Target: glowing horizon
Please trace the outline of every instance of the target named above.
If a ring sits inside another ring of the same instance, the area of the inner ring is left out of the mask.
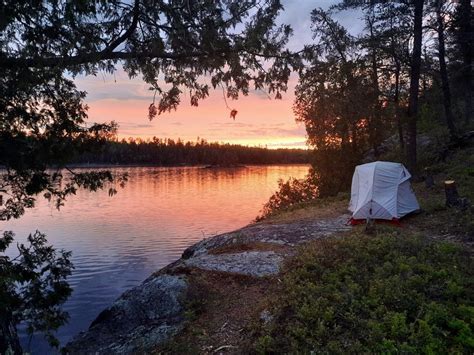
[[[218,142],[256,146],[266,146],[270,148],[306,148],[306,132],[304,126],[296,123],[292,109],[294,98],[294,91],[297,81],[296,75],[292,76],[282,100],[269,99],[266,92],[252,90],[248,96],[241,96],[237,101],[227,100],[227,104],[223,97],[222,89],[212,90],[209,97],[199,102],[199,107],[191,107],[189,100],[189,95],[183,94],[178,110],[158,116],[152,121],[147,120],[148,108],[153,99],[153,92],[149,90],[149,86],[139,78],[130,79],[120,68],[114,75],[100,73],[96,76],[76,77],[75,81],[79,89],[88,92],[85,102],[89,107],[89,122],[105,122],[113,120],[119,124],[118,139],[133,137],[146,139],[154,137],[176,139],[180,138],[185,141],[195,141],[199,137],[211,142]],[[303,45],[312,42],[310,12],[316,5],[312,0],[295,1],[283,0],[285,9],[277,20],[281,23],[288,23],[294,28],[294,34],[287,47],[294,50],[302,49]],[[360,31],[363,25],[354,20],[354,12],[340,12],[336,16],[341,23],[345,24],[354,32]],[[238,113],[234,122],[229,116],[230,109],[236,109]],[[326,8],[333,4],[335,0],[327,0],[319,5]]]
[[[131,138],[134,139],[141,139],[145,140],[150,139],[150,140],[154,137],[162,139],[171,139],[176,140],[180,139],[185,142],[197,142],[198,138],[199,140],[203,139],[209,143],[229,144],[234,145],[238,145],[246,147],[251,147],[271,149],[301,149],[305,150],[309,149],[308,145],[304,142],[293,142],[291,137],[289,138],[284,138],[280,140],[273,140],[272,138],[268,138],[268,141],[256,140],[230,140],[226,141],[220,140],[209,140],[204,137],[196,137],[195,139],[183,139],[180,137],[174,138],[166,137],[150,136],[144,137],[140,136],[136,137],[118,134],[118,139],[119,141],[123,139],[127,140]]]
[[[208,98],[201,101],[198,107],[191,106],[188,98],[184,94],[177,110],[161,114],[151,121],[147,119],[148,107],[154,96],[148,89],[148,85],[139,79],[129,79],[124,71],[119,71],[113,75],[81,78],[75,79],[79,89],[89,92],[85,101],[89,107],[88,114],[90,122],[105,122],[113,120],[119,124],[118,139],[133,137],[145,139],[154,137],[196,141],[198,137],[211,142],[218,142],[251,146],[265,146],[270,149],[285,148],[299,148],[306,149],[306,134],[304,126],[295,122],[292,107],[294,96],[293,92],[296,79],[292,79],[288,91],[281,100],[270,99],[265,92],[252,91],[248,96],[242,96],[236,101],[228,99],[226,104],[221,90],[213,90]],[[230,111],[227,105],[238,111],[235,121],[230,116]]]

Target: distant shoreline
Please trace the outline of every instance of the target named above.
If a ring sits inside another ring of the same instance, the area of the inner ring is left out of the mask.
[[[218,169],[227,169],[242,168],[254,166],[279,166],[283,165],[292,166],[310,166],[310,163],[278,163],[256,164],[247,164],[227,166],[220,165],[204,164],[184,164],[170,165],[148,164],[145,163],[141,164],[108,164],[93,163],[89,164],[72,164],[67,166],[68,168],[75,169],[81,169],[90,168],[94,169],[99,168],[116,168],[139,167],[147,167],[166,168],[189,167],[197,168]]]
[[[205,164],[194,164],[172,165],[142,164],[100,164],[75,164],[67,165],[67,168],[72,169],[97,169],[120,168],[137,168],[141,167],[145,168],[202,168],[207,170],[222,169],[234,169],[250,167],[255,166],[283,166],[281,165],[290,166],[310,166],[310,163],[278,163],[256,164],[245,164],[233,166],[224,166]],[[5,166],[0,165],[0,170],[6,170]],[[55,169],[58,167],[51,166],[53,167],[48,167],[48,169]],[[60,168],[65,169],[66,167]]]

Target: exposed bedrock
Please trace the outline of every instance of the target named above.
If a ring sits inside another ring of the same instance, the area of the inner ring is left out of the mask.
[[[284,224],[258,224],[250,225],[239,230],[203,240],[185,250],[181,259],[169,265],[147,279],[140,285],[126,292],[94,320],[88,330],[77,335],[66,347],[68,354],[121,354],[144,353],[166,342],[184,327],[186,294],[189,282],[185,274],[187,269],[218,271],[255,277],[267,277],[278,274],[284,259],[295,252],[295,247],[310,240],[321,239],[349,228],[346,223],[350,215],[342,215],[337,217],[315,221],[310,220]]]
[[[140,285],[124,293],[108,308],[101,312],[97,318],[93,321],[88,330],[77,335],[67,346],[67,352],[73,354],[103,354],[134,353],[147,350],[167,340],[181,329],[184,319],[183,297],[187,287],[186,279],[182,276],[166,275],[151,276]]]

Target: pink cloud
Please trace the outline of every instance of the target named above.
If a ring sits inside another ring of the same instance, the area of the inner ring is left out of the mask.
[[[198,107],[191,106],[188,97],[184,94],[177,111],[162,114],[150,122],[147,117],[147,109],[152,100],[152,94],[148,89],[148,85],[138,79],[129,79],[125,73],[120,70],[114,75],[80,78],[76,80],[79,88],[88,92],[86,102],[89,106],[89,120],[95,122],[100,122],[114,120],[119,123],[119,137],[138,137],[147,138],[156,137],[190,140],[195,140],[198,136],[211,141],[229,142],[250,145],[267,145],[271,147],[291,146],[300,145],[305,139],[305,131],[303,127],[295,123],[292,107],[296,78],[292,77],[288,91],[281,100],[269,99],[265,93],[252,93],[247,96],[241,96],[238,101],[226,100],[229,107],[238,111],[235,122],[229,117],[230,112],[223,97],[222,90],[214,90],[207,99],[201,101]]]

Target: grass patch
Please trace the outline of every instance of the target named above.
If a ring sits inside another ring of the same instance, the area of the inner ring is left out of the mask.
[[[262,327],[253,348],[262,353],[421,353],[472,353],[474,349],[474,279],[472,259],[454,244],[443,242],[434,242],[418,235],[406,235],[406,231],[383,226],[377,237],[368,237],[357,232],[341,237],[310,243],[288,265],[281,290],[273,301],[274,321],[268,326]]]
[[[347,210],[349,199],[349,193],[340,193],[335,197],[317,198],[310,201],[297,203],[288,207],[274,211],[262,220],[261,223],[271,224],[288,223],[312,219],[319,219],[335,217],[347,212]]]

